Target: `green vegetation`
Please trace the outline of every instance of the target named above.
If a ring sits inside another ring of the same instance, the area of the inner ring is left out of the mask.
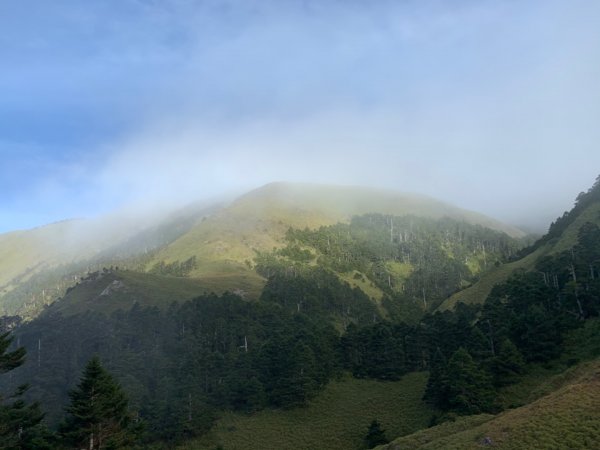
[[[381,429],[381,424],[375,418],[369,426],[367,433],[365,437],[365,442],[366,446],[370,449],[376,446],[388,443],[389,441],[385,434],[385,430]]]
[[[99,354],[130,395],[132,406],[148,422],[149,438],[177,440],[209,430],[217,410],[257,411],[267,406],[289,408],[304,405],[320,391],[340,370],[340,360],[337,350],[338,336],[331,324],[316,318],[288,312],[273,302],[246,302],[231,293],[220,297],[210,295],[180,304],[173,303],[169,308],[143,307],[137,304],[127,311],[118,310],[111,313],[88,311],[67,316],[51,311],[18,330],[18,339],[37,356],[20,368],[19,378],[31,380],[33,387],[31,395],[45,403],[51,424],[57,421],[67,400],[67,391],[75,382],[73,374],[78,373],[91,354]]]
[[[131,417],[128,410],[128,401],[120,386],[102,366],[98,358],[94,357],[87,363],[80,382],[76,389],[69,393],[71,403],[66,409],[68,416],[60,428],[61,440],[70,446],[78,448],[84,447],[93,450],[119,448],[132,445],[136,439],[136,434]]]
[[[440,305],[439,310],[453,309],[458,303],[472,304],[477,303],[483,303],[495,285],[505,282],[512,274],[520,270],[532,270],[540,258],[551,255],[568,251],[577,244],[579,232],[582,226],[588,223],[600,225],[600,178],[599,176],[595,184],[585,193],[580,194],[573,209],[565,213],[551,225],[548,233],[531,246],[521,250],[517,260],[497,267],[482,275],[481,280],[469,287],[451,296]]]
[[[549,394],[525,406],[504,412],[496,416],[486,415],[468,416],[394,440],[391,444],[379,448],[390,450],[403,449],[443,450],[452,449],[478,449],[485,445],[504,450],[514,450],[528,448],[546,448],[571,450],[596,448],[600,438],[600,431],[597,426],[600,420],[600,412],[597,406],[600,402],[600,360],[586,364],[577,370],[578,375],[563,386]]]
[[[41,423],[44,416],[40,409],[39,402],[28,404],[22,398],[29,387],[26,385],[20,385],[10,397],[6,398],[0,395],[0,442],[1,448],[9,450],[16,449],[30,450],[50,448],[52,437],[51,433]],[[5,374],[24,364],[26,351],[22,346],[10,352],[8,349],[13,340],[7,332],[0,336],[0,374]]]
[[[223,449],[272,450],[328,449],[335,450],[364,449],[364,439],[372,418],[376,417],[388,436],[402,436],[427,426],[435,410],[421,401],[428,374],[414,371],[398,381],[390,382],[345,378],[339,381],[332,381],[321,394],[309,402],[307,407],[288,410],[265,410],[251,415],[236,413],[225,414],[207,435],[184,445],[181,449],[213,450],[221,445]]]
[[[527,411],[545,418],[551,406],[557,404],[570,446],[585,446],[587,441],[579,435],[589,428],[590,403],[583,401],[579,409],[569,406],[588,391],[595,400],[596,375],[588,372],[600,354],[600,230],[593,213],[597,204],[584,195],[578,214],[563,220],[555,237],[533,247],[523,259],[502,265],[516,256],[522,242],[492,229],[451,217],[380,214],[355,215],[346,222],[327,222],[350,204],[337,205],[328,216],[319,207],[332,199],[316,200],[315,213],[291,223],[285,216],[299,213],[297,201],[278,197],[282,187],[270,187],[241,199],[212,217],[196,221],[156,242],[160,245],[141,257],[136,251],[143,238],[122,254],[123,266],[88,266],[86,275],[74,278],[84,267],[81,262],[32,274],[4,297],[27,292],[37,296],[46,282],[55,283],[52,296],[67,286],[62,299],[47,308],[37,319],[20,325],[14,336],[34,356],[2,380],[3,389],[17,392],[21,403],[6,406],[13,412],[27,409],[25,401],[39,400],[47,411],[47,423],[56,427],[68,402],[69,417],[60,430],[75,446],[96,441],[103,431],[114,431],[114,447],[127,446],[131,417],[123,391],[129,396],[131,409],[147,426],[142,446],[168,449],[188,442],[187,448],[365,448],[401,435],[407,445],[430,445],[448,449],[482,445],[514,445],[524,432],[534,435],[545,426],[533,419],[533,428],[520,424]],[[479,279],[485,302],[457,303],[453,309],[436,310],[448,296]],[[114,381],[95,361],[86,365],[91,355],[99,355],[114,376]],[[31,428],[38,427],[41,413],[33,406]],[[552,447],[555,437],[537,436],[538,441]],[[104,391],[106,400],[90,401],[92,394]],[[27,393],[17,383],[30,380],[32,387]],[[21,323],[19,317],[2,320],[8,326]],[[355,211],[367,205],[359,194]],[[77,388],[75,374],[86,371]],[[320,226],[296,226],[304,221]],[[441,425],[424,431],[425,425]]]
[[[165,309],[175,301],[186,301],[212,292],[223,293],[222,287],[227,285],[240,296],[255,298],[259,296],[264,284],[264,280],[258,276],[251,274],[247,276],[231,276],[224,275],[216,279],[212,278],[179,278],[125,270],[105,269],[90,273],[79,281],[65,294],[64,298],[47,308],[44,314],[53,314],[59,312],[64,315],[70,315],[92,311],[108,314],[120,309],[127,309],[137,303],[144,306],[153,306]]]
[[[514,255],[520,246],[520,242],[496,231],[449,218],[435,219],[412,216],[386,216],[379,213],[353,217],[348,225],[340,223],[313,230],[290,228],[285,235],[286,246],[269,253],[260,252],[255,260],[257,271],[269,279],[275,274],[291,279],[311,268],[325,269],[367,293],[377,305],[381,316],[397,321],[416,321],[426,310],[434,308],[448,296],[496,265]]]

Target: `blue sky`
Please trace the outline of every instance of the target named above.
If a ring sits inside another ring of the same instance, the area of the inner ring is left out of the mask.
[[[275,180],[307,181],[371,185],[426,194],[515,223],[541,227],[570,206],[577,193],[590,186],[600,171],[600,3],[596,1],[311,1],[195,1],[177,0],[51,1],[8,0],[0,3],[0,231],[31,227],[66,218],[92,216],[133,204],[160,207],[247,189]]]

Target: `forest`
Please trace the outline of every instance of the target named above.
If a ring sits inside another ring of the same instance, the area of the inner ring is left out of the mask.
[[[458,304],[454,311],[435,312],[431,305],[475,278],[486,266],[507,260],[517,253],[518,243],[504,235],[454,221],[371,215],[354,218],[349,225],[336,225],[315,230],[288,230],[286,247],[256,256],[256,269],[268,279],[259,301],[247,301],[234,294],[206,295],[162,309],[134,304],[133,308],[107,313],[89,311],[69,316],[50,311],[18,327],[14,333],[1,335],[0,356],[1,392],[10,392],[0,408],[0,436],[16,448],[69,448],[93,434],[103,436],[97,448],[166,448],[208,431],[223,411],[255,412],[265,408],[296,408],[305,405],[331,381],[347,373],[357,378],[395,380],[412,371],[428,371],[430,376],[424,399],[436,407],[431,425],[462,415],[499,412],[505,407],[499,394],[502,388],[519,381],[532,367],[565,357],[570,365],[599,354],[598,316],[600,312],[600,227],[590,222],[580,227],[574,247],[539,259],[532,271],[517,270],[508,280],[495,286],[482,305]],[[338,276],[340,272],[359,274],[382,290],[384,297],[379,304]],[[111,413],[90,410],[90,385],[104,386],[107,403],[120,409]],[[412,265],[403,277],[389,268],[392,261]],[[586,336],[577,352],[564,342],[579,334]],[[118,422],[97,429],[108,415]],[[173,267],[180,271],[195,264],[190,260]],[[428,305],[420,298],[427,287]]]

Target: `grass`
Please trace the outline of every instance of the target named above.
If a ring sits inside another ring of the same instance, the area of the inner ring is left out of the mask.
[[[197,222],[194,226],[161,250],[147,262],[146,270],[161,260],[165,262],[184,261],[193,256],[197,258],[198,267],[190,276],[204,281],[209,290],[222,291],[246,283],[249,292],[254,292],[260,281],[259,275],[249,275],[249,269],[257,250],[269,251],[284,244],[284,236],[289,227],[314,228],[348,221],[354,215],[377,212],[385,214],[412,214],[435,218],[447,216],[504,231],[512,235],[520,235],[520,231],[481,215],[451,206],[428,197],[360,187],[278,183],[273,183],[242,196],[230,205]],[[128,237],[133,228],[133,221],[114,218],[109,222],[77,221],[62,222],[31,230],[0,234],[0,297],[25,282],[33,273],[77,261],[89,260],[92,264],[97,255]],[[377,300],[381,293],[367,285],[361,285],[369,295]],[[104,261],[108,267],[111,261]],[[396,268],[402,273],[404,268]]]
[[[560,387],[526,406],[506,411],[496,416],[485,415],[462,418],[453,423],[447,423],[400,438],[388,445],[379,447],[380,450],[441,449],[445,450],[458,449],[478,449],[485,446],[506,450],[529,449],[555,449],[559,450],[596,449],[600,440],[600,377],[600,359],[581,365],[554,379]],[[490,444],[484,445],[485,439],[489,439]]]
[[[512,273],[519,269],[529,270],[534,267],[537,258],[545,254],[548,250],[547,246],[543,246],[534,252],[519,260],[495,267],[486,273],[482,274],[480,280],[471,286],[456,293],[444,301],[437,309],[442,311],[454,308],[457,303],[464,303],[468,304],[483,303],[495,285],[506,281]]]
[[[48,311],[59,311],[65,314],[75,314],[88,310],[92,310],[108,313],[120,309],[127,309],[137,302],[145,306],[166,307],[175,301],[185,301],[207,293],[222,293],[226,285],[231,292],[237,290],[248,298],[256,298],[262,290],[265,281],[252,272],[230,275],[223,273],[218,276],[196,279],[188,278],[168,277],[151,274],[128,271],[115,271],[104,274],[98,279],[91,281],[82,281],[76,286],[62,299],[51,306]],[[100,294],[108,288],[108,295]]]
[[[355,270],[349,273],[338,273],[339,278],[344,281],[348,283],[350,286],[359,288],[361,290],[366,294],[378,304],[379,304],[384,295],[383,291],[379,288],[370,280],[365,275]]]
[[[573,223],[569,225],[558,240],[549,242],[538,249],[534,252],[519,260],[499,266],[482,275],[481,279],[471,286],[458,292],[447,299],[437,309],[441,311],[451,309],[459,302],[468,304],[483,303],[495,285],[504,282],[509,278],[511,274],[520,269],[527,270],[532,270],[540,257],[557,253],[567,250],[572,247],[577,243],[577,236],[580,228],[584,223],[589,222],[600,224],[600,203],[595,203],[582,212]]]
[[[551,252],[552,254],[561,252],[569,249],[576,244],[579,230],[582,225],[587,222],[591,222],[600,225],[600,203],[594,203],[584,210],[566,230],[562,234],[559,241],[554,244]]]
[[[306,407],[292,410],[267,410],[251,415],[228,413],[221,418],[211,432],[202,438],[184,445],[180,450],[203,449],[214,449],[220,444],[223,449],[268,450],[358,449],[363,448],[363,438],[372,419],[379,420],[389,437],[406,435],[426,426],[435,412],[421,401],[427,378],[427,373],[410,373],[397,382],[382,382],[367,380],[346,379],[330,383],[323,392]]]
[[[194,275],[205,273],[204,265],[219,260],[242,264],[253,259],[256,250],[269,251],[284,244],[283,239],[288,227],[303,228],[316,228],[350,220],[353,215],[377,212],[388,214],[413,214],[437,218],[447,216],[505,231],[512,235],[521,234],[516,230],[478,214],[463,210],[426,197],[365,188],[299,184],[273,183],[243,196],[216,214],[200,222],[186,234],[158,253],[149,266],[159,261],[172,262],[178,260],[182,261],[196,255],[199,266]]]

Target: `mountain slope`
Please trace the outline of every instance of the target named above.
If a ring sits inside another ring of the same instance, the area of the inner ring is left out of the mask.
[[[525,406],[506,411],[496,416],[486,415],[465,417],[454,422],[447,423],[400,438],[387,445],[378,447],[379,450],[425,450],[476,449],[488,446],[495,448],[510,450],[537,448],[570,449],[595,449],[600,439],[600,431],[597,426],[600,421],[600,411],[597,407],[600,403],[600,359],[571,370],[571,380],[555,391]]]
[[[211,213],[212,209],[201,205],[194,205],[169,215],[158,213],[152,218],[130,214],[117,214],[94,220],[79,220],[65,221],[30,230],[13,232],[0,235],[0,314],[17,314],[27,317],[33,317],[44,307],[62,296],[66,289],[89,272],[113,265],[118,265],[136,268],[157,248],[164,246],[189,230],[197,220]]]
[[[408,374],[397,382],[383,382],[368,380],[346,379],[330,383],[324,391],[304,408],[289,410],[265,410],[252,415],[236,413],[229,413],[219,420],[211,432],[199,439],[183,445],[181,449],[213,450],[220,445],[226,449],[265,450],[310,450],[315,449],[342,450],[362,447],[365,432],[371,420],[377,417],[392,436],[403,435],[426,426],[434,411],[431,407],[424,403],[421,399],[426,383],[426,372]]]
[[[166,264],[196,258],[197,266],[189,275],[193,277],[218,277],[226,273],[232,280],[236,273],[241,277],[255,277],[256,283],[259,279],[251,267],[258,251],[268,251],[285,246],[285,234],[290,227],[298,229],[314,229],[339,223],[348,223],[353,216],[370,213],[397,215],[409,214],[436,219],[448,217],[500,231],[515,237],[522,237],[524,232],[482,215],[455,207],[427,197],[366,188],[283,183],[272,183],[242,196],[227,207],[198,223],[188,232],[158,252],[146,266],[147,271],[157,264]]]
[[[283,183],[273,183],[243,195],[227,206],[217,205],[210,207],[195,205],[168,215],[156,212],[150,222],[134,214],[120,214],[96,220],[66,221],[31,230],[0,235],[0,312],[33,317],[46,305],[63,296],[67,288],[90,272],[113,266],[160,275],[174,275],[201,279],[217,292],[240,290],[251,298],[257,298],[265,279],[255,271],[256,252],[266,252],[286,246],[285,234],[290,229],[315,229],[340,223],[349,223],[352,218],[367,213],[402,216],[407,214],[434,219],[449,218],[507,233],[512,236],[523,236],[521,231],[479,214],[461,209],[428,197],[360,187]],[[384,294],[378,287],[360,281],[360,275],[339,273],[341,278],[367,292],[372,298],[380,300]],[[174,270],[182,265],[186,266],[186,271]],[[390,266],[388,270],[404,270]]]
[[[441,311],[453,308],[456,304],[461,302],[466,304],[483,303],[495,285],[504,282],[517,270],[533,270],[537,261],[546,256],[551,256],[570,249],[577,243],[577,236],[582,226],[587,223],[594,223],[600,225],[600,200],[592,202],[584,208],[582,208],[560,234],[535,246],[531,252],[518,260],[497,267],[484,274],[478,282],[467,288],[454,294],[440,305],[439,310]]]
[[[47,308],[44,314],[52,314],[59,312],[65,315],[69,315],[91,311],[109,314],[120,309],[127,310],[136,303],[147,306],[154,306],[165,308],[174,302],[183,302],[213,292],[221,294],[221,286],[229,284],[226,279],[168,277],[154,274],[123,270],[105,269],[100,271],[92,272],[67,291],[65,296]],[[245,279],[236,277],[235,282],[239,287],[234,292],[240,295],[248,295],[254,298],[258,297],[262,288],[262,283],[258,284],[254,283],[254,278]]]

